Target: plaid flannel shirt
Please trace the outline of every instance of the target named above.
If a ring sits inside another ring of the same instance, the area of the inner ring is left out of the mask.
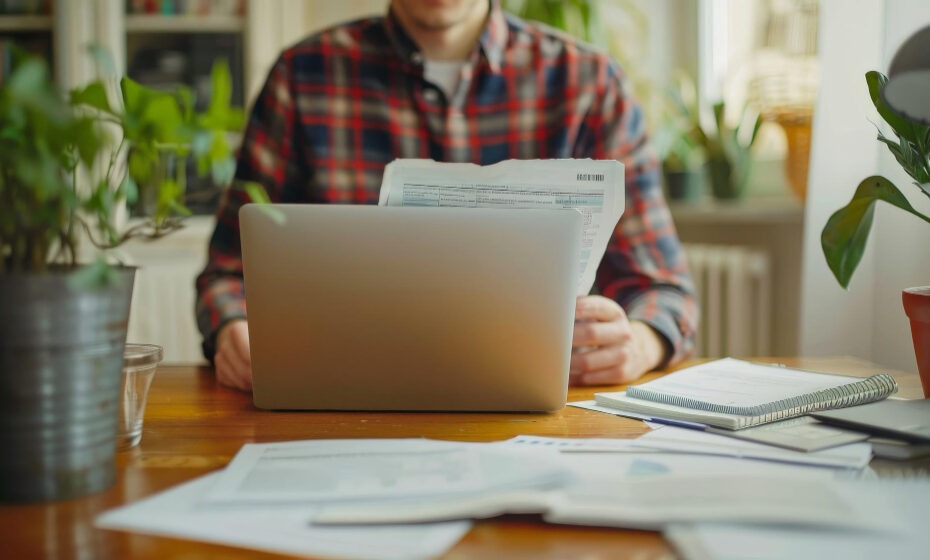
[[[340,25],[311,36],[281,54],[254,105],[239,154],[236,178],[261,183],[275,202],[377,204],[384,165],[396,158],[430,158],[439,161],[491,164],[506,159],[563,158],[615,159],[625,164],[626,206],[596,274],[595,290],[619,303],[630,318],[649,323],[669,342],[671,364],[691,353],[698,313],[692,281],[661,189],[657,159],[647,142],[643,112],[632,97],[621,69],[605,55],[559,31],[505,14],[496,0],[492,0],[488,22],[478,45],[462,69],[458,86],[450,97],[423,78],[424,58],[392,13]],[[247,316],[237,210],[249,200],[243,189],[233,186],[223,195],[206,267],[197,280],[197,317],[207,359],[213,360],[215,333],[228,321]]]

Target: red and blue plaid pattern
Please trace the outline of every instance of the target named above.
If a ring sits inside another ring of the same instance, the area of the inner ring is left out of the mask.
[[[440,161],[491,164],[505,159],[566,158],[617,159],[626,165],[626,208],[598,270],[595,289],[622,304],[630,318],[646,321],[665,337],[673,351],[672,364],[687,355],[692,348],[698,313],[692,284],[674,226],[661,191],[656,157],[647,143],[644,117],[620,68],[605,55],[563,33],[504,14],[497,1],[492,1],[488,25],[474,53],[463,67],[458,87],[449,98],[439,88],[423,79],[423,58],[392,14],[348,23],[317,33],[281,54],[252,110],[238,160],[236,178],[261,183],[275,202],[376,204],[385,165],[396,158],[430,158]],[[224,194],[210,246],[208,264],[197,280],[197,315],[207,357],[212,359],[214,334],[225,322],[246,316],[237,210],[249,199],[243,190],[234,186]]]

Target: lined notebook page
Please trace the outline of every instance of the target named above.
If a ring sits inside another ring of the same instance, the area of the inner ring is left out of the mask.
[[[772,365],[767,365],[726,358],[691,367],[675,372],[641,385],[628,387],[626,394],[629,397],[694,409],[741,415],[761,415],[788,408],[825,404],[835,407],[847,406],[880,398],[896,391],[896,383],[890,375],[884,374],[863,378],[818,373]]]

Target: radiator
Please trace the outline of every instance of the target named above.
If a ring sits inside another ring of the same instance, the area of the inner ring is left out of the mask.
[[[766,356],[771,354],[772,271],[768,252],[756,248],[728,245],[687,244],[683,245],[689,267],[695,283],[701,310],[701,315],[696,344],[696,356],[712,358],[728,356]]]

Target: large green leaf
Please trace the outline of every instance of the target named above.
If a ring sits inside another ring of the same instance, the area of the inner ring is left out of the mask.
[[[85,105],[107,113],[114,114],[110,104],[104,83],[98,82],[92,82],[85,87],[72,90],[71,95],[71,103],[75,105]]]
[[[169,143],[184,143],[184,137],[182,130],[183,119],[179,105],[176,99],[168,94],[160,94],[152,96],[142,112],[142,117],[147,129],[155,131],[154,140]]]
[[[886,76],[877,71],[871,71],[866,74],[867,85],[872,102],[880,115],[892,128],[898,136],[915,143],[920,143],[927,137],[927,127],[904,118],[890,107],[885,101],[881,93],[888,81]]]
[[[127,77],[120,78],[120,87],[124,104],[124,109],[125,113],[135,115],[141,115],[151,95],[151,91],[132,79]]]
[[[861,261],[873,220],[875,202],[881,200],[908,212],[930,223],[930,218],[915,210],[896,186],[883,176],[871,176],[861,182],[850,202],[831,216],[822,232],[821,243],[828,266],[842,287],[847,288],[852,275]]]
[[[225,61],[214,63],[211,70],[211,97],[207,112],[212,115],[224,115],[229,110],[232,93],[232,81],[228,66]]]

